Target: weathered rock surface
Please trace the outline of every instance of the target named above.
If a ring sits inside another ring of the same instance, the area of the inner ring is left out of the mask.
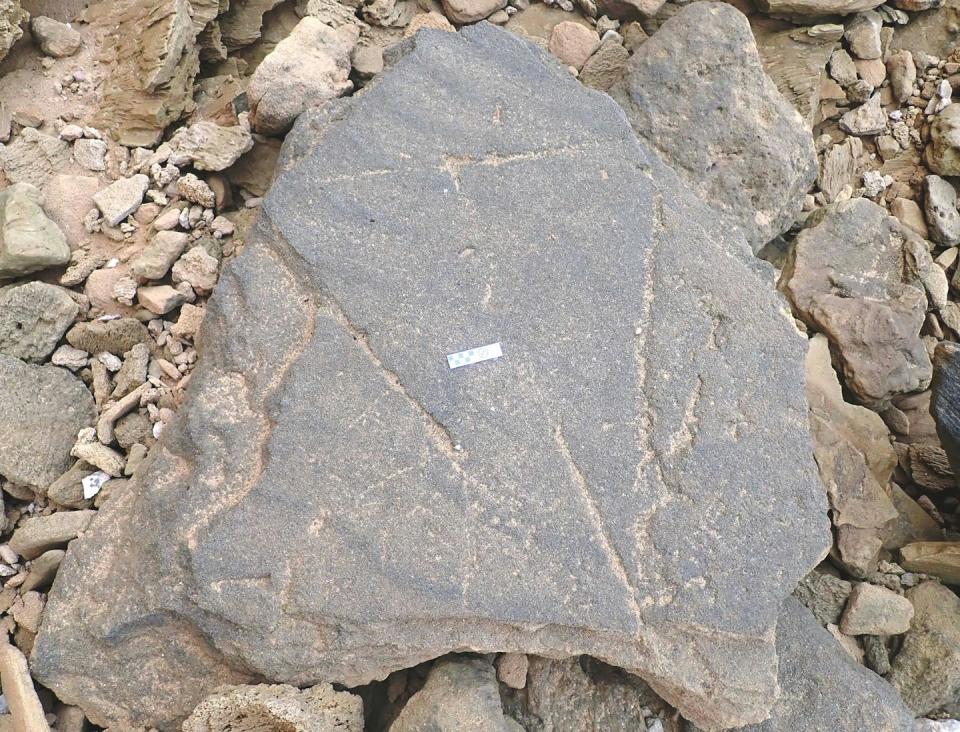
[[[838,624],[853,586],[851,583],[827,572],[818,569],[809,573],[798,585],[793,594],[802,604],[810,610],[821,625]]]
[[[611,95],[623,106],[635,130],[702,198],[743,229],[754,251],[790,227],[799,212],[806,192],[816,177],[817,165],[811,135],[799,113],[785,100],[765,73],[747,20],[736,8],[724,3],[697,2],[683,8],[666,22],[628,61],[624,81],[611,89]]]
[[[920,51],[945,59],[960,42],[960,2],[956,0],[944,0],[941,7],[912,15],[911,20],[906,26],[897,29],[890,44],[893,50],[905,49],[915,52]]]
[[[452,21],[459,24],[465,24],[474,23],[488,17],[493,13],[506,6],[506,0],[441,0],[445,15]]]
[[[228,127],[222,126],[210,121],[201,121],[177,131],[170,140],[178,165],[189,164],[200,170],[221,171],[233,165],[240,157],[254,147],[247,114],[243,113],[239,117],[239,124]]]
[[[915,614],[911,630],[906,634],[902,648],[893,661],[889,680],[900,694],[906,704],[918,715],[924,715],[947,703],[957,700],[960,695],[960,599],[947,588],[934,582],[926,582],[907,591],[907,598],[913,603]]]
[[[960,175],[960,105],[950,105],[936,115],[930,127],[930,143],[926,149],[925,156],[928,167],[936,174],[946,176],[955,176]]]
[[[122,178],[113,182],[93,196],[94,202],[110,226],[117,226],[136,210],[141,205],[144,196],[149,187],[150,178],[143,174],[137,174],[127,178]]]
[[[410,698],[395,721],[390,727],[390,732],[426,732],[430,730],[463,730],[467,732],[516,732],[520,728],[505,717],[501,704],[499,688],[494,668],[488,661],[478,658],[442,659],[432,667],[424,687]]]
[[[413,38],[404,56],[363,94],[307,114],[287,139],[281,169],[243,253],[227,269],[207,310],[187,402],[126,490],[104,504],[90,531],[73,544],[53,589],[32,659],[35,675],[67,703],[79,703],[94,723],[174,728],[200,698],[218,685],[257,677],[306,686],[321,679],[353,686],[457,649],[593,656],[635,672],[689,717],[714,727],[762,720],[776,697],[773,630],[783,597],[827,551],[826,502],[813,459],[802,383],[804,343],[769,284],[769,268],[642,145],[614,102],[585,88],[527,42],[484,23],[456,34],[424,31]],[[503,358],[450,371],[445,354],[498,340]],[[373,277],[381,295],[368,297]]]
[[[70,451],[79,430],[91,424],[95,417],[93,398],[81,382],[63,368],[30,366],[15,358],[0,354],[0,475],[18,484],[45,488],[71,466]]]
[[[602,42],[597,50],[585,63],[578,78],[585,85],[595,89],[606,91],[622,79],[629,56],[625,47],[619,42],[613,39]]]
[[[846,15],[872,9],[882,4],[883,0],[758,0],[757,4],[760,9],[772,15],[817,19],[833,15]]]
[[[935,365],[930,413],[935,417],[937,434],[949,460],[955,476],[960,476],[960,347],[946,342],[939,345],[935,353]]]
[[[70,260],[70,250],[63,233],[56,224],[47,217],[40,206],[40,192],[30,184],[15,184],[0,192],[0,280],[21,276],[53,266],[64,265]]]
[[[844,402],[841,385],[832,366],[828,340],[818,333],[810,342],[806,363],[806,385],[815,454],[822,482],[826,487],[832,509],[831,516],[838,538],[836,552],[840,561],[855,575],[862,576],[875,569],[878,556],[883,544],[883,531],[897,516],[897,512],[886,491],[893,470],[897,463],[896,455],[890,443],[887,428],[880,416],[871,410]]]
[[[840,625],[840,631],[847,635],[869,635],[886,636],[904,633],[908,630],[914,613],[912,605],[909,600],[886,588],[864,582],[855,585],[847,603]]]
[[[0,167],[8,179],[14,183],[29,183],[41,189],[54,174],[60,172],[69,165],[71,160],[70,147],[66,142],[55,137],[41,133],[32,128],[25,128],[13,142],[7,145],[0,144]]]
[[[81,48],[82,42],[80,33],[69,25],[44,16],[38,16],[31,20],[30,27],[32,36],[44,53],[55,58],[60,58],[73,55]]]
[[[0,352],[30,362],[41,363],[53,352],[60,339],[73,323],[78,313],[78,306],[63,288],[39,282],[30,282],[0,292]]]
[[[925,573],[936,577],[946,584],[955,585],[960,585],[960,541],[929,541],[909,544],[901,548],[902,563],[905,569],[912,571]]]
[[[260,38],[264,14],[278,5],[283,0],[245,0],[241,2],[236,1],[231,2],[227,11],[218,20],[223,43],[227,49],[234,50],[251,44]]]
[[[960,242],[960,213],[957,209],[957,194],[951,183],[936,175],[929,175],[924,178],[924,212],[929,232],[934,241],[948,246]]]
[[[816,330],[826,335],[838,359],[846,385],[867,405],[878,405],[894,396],[926,388],[932,375],[932,365],[919,333],[925,317],[927,301],[922,284],[904,281],[904,241],[917,237],[879,206],[866,199],[856,199],[824,208],[796,238],[791,257],[783,271],[781,285],[801,318]]]
[[[20,0],[0,0],[0,59],[5,58],[13,46],[23,35],[21,24],[29,18],[29,14],[22,9]]]
[[[351,51],[356,44],[358,33],[356,26],[343,26],[334,30],[315,17],[309,16],[302,19],[290,35],[278,44],[271,54],[259,65],[250,81],[247,92],[252,112],[251,121],[255,130],[263,134],[274,135],[286,132],[297,117],[307,109],[320,106],[352,89],[352,83],[349,79]]]
[[[54,548],[64,546],[87,528],[96,512],[92,510],[83,510],[79,511],[61,511],[45,516],[39,516],[28,520],[21,524],[14,533],[10,541],[11,548],[26,559],[33,559]]]
[[[238,686],[223,688],[200,703],[183,725],[182,732],[265,732],[269,730],[282,730],[286,732],[363,732],[363,707],[361,698],[348,692],[337,692],[328,684],[320,684],[304,690],[291,686],[262,684],[253,686]]]

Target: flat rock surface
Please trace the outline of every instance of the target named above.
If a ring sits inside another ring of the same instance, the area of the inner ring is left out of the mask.
[[[804,194],[816,178],[817,164],[811,136],[802,116],[781,94],[765,72],[748,22],[742,13],[727,3],[697,2],[681,9],[635,52],[627,64],[624,81],[612,88],[610,93],[624,108],[638,135],[706,201],[717,207],[729,222],[742,228],[755,252],[790,226],[800,211]]]
[[[0,475],[17,484],[45,488],[69,468],[73,463],[70,452],[79,431],[93,423],[96,415],[93,398],[82,382],[67,371],[57,367],[28,365],[16,358],[0,354]]]
[[[456,649],[519,651],[559,657],[587,654],[635,672],[687,716],[709,726],[735,726],[764,719],[777,694],[774,630],[782,599],[827,550],[826,500],[814,465],[802,384],[805,343],[772,286],[771,271],[637,140],[621,109],[604,95],[585,89],[534,46],[484,23],[456,34],[425,30],[408,44],[406,55],[363,94],[302,116],[286,143],[279,174],[243,254],[226,269],[208,308],[187,401],[129,487],[106,502],[87,533],[72,544],[53,589],[32,660],[33,673],[65,702],[81,705],[93,723],[174,729],[199,699],[218,685],[259,679],[304,686],[324,680],[354,686]],[[446,354],[501,342],[502,358],[450,370]]]

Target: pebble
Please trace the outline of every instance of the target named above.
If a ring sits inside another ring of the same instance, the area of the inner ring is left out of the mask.
[[[135,212],[142,202],[149,185],[149,178],[141,173],[128,178],[121,178],[97,193],[92,198],[108,224],[115,227],[130,215]]]
[[[880,31],[883,22],[878,13],[873,11],[857,13],[847,24],[844,35],[852,52],[860,59],[879,59],[882,54]]]
[[[154,235],[147,247],[130,261],[131,272],[146,280],[159,280],[166,276],[171,267],[183,253],[190,241],[189,236],[185,233],[166,230],[161,230]]]
[[[138,303],[151,312],[160,315],[168,313],[185,302],[185,296],[169,285],[161,285],[150,287],[141,287],[137,292]]]
[[[936,175],[929,175],[924,178],[923,186],[924,198],[924,213],[931,238],[936,242],[947,246],[960,243],[960,213],[957,209],[957,194],[953,186],[947,181]]]
[[[15,357],[31,363],[41,363],[53,352],[61,338],[77,317],[79,308],[64,288],[36,281],[12,287],[0,293],[0,353]]]
[[[111,448],[97,441],[95,428],[84,428],[78,435],[77,442],[71,450],[71,455],[99,468],[113,477],[118,477],[122,475],[125,462],[124,456]]]
[[[59,137],[65,141],[72,142],[83,137],[83,130],[80,126],[73,124],[67,124],[60,130]]]
[[[134,318],[116,318],[108,320],[101,320],[79,323],[69,330],[66,337],[70,345],[90,353],[110,352],[116,355],[122,355],[139,343],[146,343],[150,338],[144,325]]]
[[[573,21],[564,21],[556,25],[552,30],[549,42],[549,51],[565,64],[580,70],[592,54],[599,48],[600,39],[596,31]]]

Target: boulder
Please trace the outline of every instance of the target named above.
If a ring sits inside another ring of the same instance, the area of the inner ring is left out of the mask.
[[[335,30],[313,16],[307,16],[300,21],[291,34],[277,45],[258,67],[251,78],[247,91],[252,113],[251,118],[253,128],[261,134],[274,135],[286,132],[298,116],[307,109],[321,106],[351,90],[353,86],[349,78],[351,52],[359,38],[356,26],[342,26]]]
[[[894,659],[888,679],[900,694],[904,701],[918,716],[926,714],[950,702],[956,702],[960,693],[960,598],[948,589],[935,582],[925,582],[905,593],[914,606],[915,616],[910,631],[905,635],[902,648]]]
[[[889,440],[887,427],[880,416],[871,410],[844,401],[840,382],[832,366],[828,340],[824,335],[818,334],[811,339],[806,362],[806,385],[815,454],[822,482],[826,487],[832,509],[831,518],[840,540],[836,549],[837,557],[851,573],[861,577],[874,570],[883,541],[884,530],[897,516],[897,512],[886,490],[898,460]]]
[[[15,483],[44,489],[72,465],[70,453],[79,431],[93,423],[96,415],[93,398],[81,381],[64,369],[50,366],[34,366],[5,355],[0,355],[0,475]]]
[[[0,292],[0,352],[32,363],[42,363],[51,354],[66,331],[73,323],[80,309],[65,289],[40,282],[29,282]]]
[[[29,14],[21,6],[20,0],[0,0],[0,61],[6,56],[15,44],[24,34],[20,24],[29,19]]]
[[[623,107],[636,133],[708,203],[716,207],[730,223],[742,228],[754,251],[790,227],[800,211],[805,193],[817,176],[817,163],[811,135],[799,113],[783,98],[764,70],[745,16],[727,3],[697,2],[683,8],[663,24],[656,34],[638,49],[627,64],[625,79],[609,91]]]
[[[63,233],[56,224],[45,215],[40,205],[40,193],[33,185],[22,183],[13,185],[0,192],[0,281],[32,273],[49,267],[65,265],[70,260],[71,252]]]
[[[955,476],[960,476],[960,346],[947,342],[943,342],[937,346],[934,357],[936,366],[932,384],[932,396],[929,410],[936,422],[937,435],[946,453]]]
[[[271,730],[288,732],[363,732],[363,707],[361,698],[348,692],[336,691],[328,684],[321,684],[303,690],[287,685],[262,685],[225,687],[203,700],[183,724],[182,732],[264,732]]]
[[[533,45],[486,23],[455,33],[422,32],[409,41],[405,54],[362,94],[305,114],[286,140],[278,175],[241,255],[230,263],[208,305],[186,403],[125,490],[105,503],[89,531],[74,544],[53,589],[32,659],[34,674],[66,703],[78,703],[95,724],[173,729],[200,699],[219,685],[257,678],[306,686],[322,679],[352,687],[455,650],[522,652],[559,657],[590,655],[636,673],[689,717],[716,728],[762,720],[777,696],[773,630],[782,599],[827,550],[826,500],[814,466],[802,383],[804,343],[770,284],[771,270],[639,142],[614,102],[586,89]],[[500,342],[503,357],[450,370],[446,355]]]
[[[904,242],[917,236],[875,203],[861,198],[826,207],[808,220],[808,226],[797,235],[791,255],[783,271],[780,284],[799,316],[811,327],[827,336],[847,387],[867,406],[883,405],[894,396],[927,388],[932,374],[932,365],[919,333],[926,314],[927,302],[922,283],[905,280]]]
[[[427,732],[431,730],[462,730],[466,732],[517,732],[523,728],[505,717],[501,704],[499,688],[494,668],[488,661],[477,658],[441,659],[431,669],[423,688],[412,696],[390,728],[390,732]]]

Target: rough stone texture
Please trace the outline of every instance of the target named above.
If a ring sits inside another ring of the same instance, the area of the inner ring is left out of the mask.
[[[744,230],[754,252],[788,228],[799,213],[805,193],[817,176],[817,164],[811,136],[799,113],[781,95],[763,69],[747,20],[738,10],[725,3],[696,2],[680,10],[634,53],[627,65],[624,81],[611,89],[611,94],[624,108],[635,130],[703,199]]]
[[[280,134],[287,131],[297,117],[307,109],[320,106],[352,89],[353,85],[349,79],[351,51],[357,43],[358,33],[356,26],[343,26],[334,30],[316,18],[309,16],[302,19],[290,35],[278,44],[257,68],[250,81],[247,92],[252,112],[251,117],[252,125],[257,132],[269,135]]]
[[[844,35],[853,54],[860,59],[868,60],[881,58],[882,54],[880,32],[882,21],[881,15],[873,10],[859,13],[846,23]]]
[[[584,64],[579,77],[580,81],[587,86],[604,91],[608,90],[622,79],[629,56],[625,47],[618,40],[610,39],[603,42],[594,54]]]
[[[139,343],[148,343],[152,340],[145,326],[134,318],[122,318],[106,321],[96,321],[77,323],[67,334],[67,340],[70,345],[92,354],[98,354],[106,351],[121,356]]]
[[[30,519],[21,524],[14,533],[10,541],[11,548],[26,559],[33,559],[54,548],[64,546],[75,538],[88,527],[96,512],[92,510],[82,510],[80,511],[63,511]]]
[[[73,55],[81,48],[82,42],[80,33],[68,25],[47,17],[40,16],[32,19],[30,25],[31,32],[34,39],[45,54],[57,58],[67,57]]]
[[[178,164],[189,164],[200,170],[221,171],[231,166],[245,153],[253,148],[254,142],[251,136],[247,113],[239,114],[239,124],[228,127],[218,125],[210,121],[201,121],[177,131],[170,140],[170,145],[174,149]]]
[[[754,14],[749,19],[765,71],[775,83],[780,92],[798,111],[809,128],[813,128],[814,118],[819,108],[822,80],[826,74],[825,67],[836,44],[834,40],[805,36],[798,38],[796,28],[784,29],[782,23]]]
[[[653,691],[639,678],[588,659],[575,658],[556,660],[531,656],[526,690],[520,694],[505,695],[504,706],[508,713],[519,721],[528,732],[560,732],[564,730],[645,730],[644,707],[649,711],[658,706],[665,706]]]
[[[598,0],[596,4],[599,14],[623,20],[633,20],[641,18],[653,18],[664,5],[665,0]]]
[[[289,685],[262,685],[225,687],[200,703],[183,725],[182,732],[265,732],[269,730],[288,732],[363,732],[363,707],[361,698],[348,692],[337,692],[328,684],[319,684],[303,691]]]
[[[78,306],[63,288],[39,282],[31,282],[26,284],[14,287],[0,293],[0,352],[32,363],[41,363],[53,352],[60,339],[73,323],[79,311]]]
[[[424,687],[410,698],[391,727],[389,732],[427,732],[431,730],[462,730],[466,732],[513,732],[516,728],[509,723],[502,709],[498,684],[493,666],[486,660],[475,658],[439,660],[431,669]]]
[[[924,211],[929,231],[933,240],[947,246],[960,242],[960,213],[957,209],[957,192],[950,183],[937,175],[929,175],[924,178]]]
[[[960,0],[944,0],[941,7],[912,15],[909,23],[896,31],[890,45],[892,50],[906,49],[915,52],[920,51],[945,59],[960,42]]]
[[[960,541],[933,541],[929,542],[917,542],[901,547],[901,557],[904,568],[912,571],[925,573],[937,577],[946,584],[955,585],[960,585]]]
[[[852,589],[851,583],[827,572],[815,570],[807,575],[798,585],[793,594],[803,605],[807,607],[822,626],[839,623],[840,618]]]
[[[506,6],[506,0],[440,0],[445,14],[452,22],[459,24],[468,24],[480,21]]]
[[[525,687],[529,665],[529,658],[526,654],[520,653],[507,653],[500,656],[497,661],[497,677],[500,682],[513,689],[521,689]]]
[[[938,345],[934,355],[935,369],[932,384],[932,398],[930,404],[930,411],[936,422],[937,434],[950,462],[951,467],[955,476],[960,476],[960,346],[945,342]]]
[[[153,237],[145,249],[130,261],[131,271],[139,277],[148,280],[157,280],[162,279],[185,250],[190,240],[188,233],[172,231],[159,231]]]
[[[79,430],[91,424],[95,418],[93,398],[81,382],[66,370],[50,366],[33,366],[11,357],[0,354],[0,475],[15,483],[44,489],[71,466],[70,451]]]
[[[911,52],[907,50],[901,50],[890,53],[886,61],[887,67],[889,73],[894,100],[901,103],[906,101],[912,94],[916,82],[917,74],[916,67]]]
[[[596,31],[574,22],[566,21],[556,25],[552,31],[549,43],[549,51],[564,64],[580,70],[593,53],[599,48],[600,38]]]
[[[234,50],[251,44],[260,38],[264,14],[278,5],[283,0],[246,0],[242,2],[231,2],[227,11],[218,20],[223,43],[227,49]]]
[[[806,361],[806,385],[815,454],[822,482],[826,487],[832,510],[831,519],[841,540],[836,550],[839,559],[854,575],[863,576],[876,569],[876,562],[883,543],[883,531],[898,515],[886,489],[898,458],[890,444],[888,429],[880,416],[871,410],[844,402],[841,385],[832,366],[828,342],[825,336],[818,334],[811,340]]]
[[[19,136],[11,143],[6,145],[0,144],[0,167],[8,179],[14,183],[28,183],[41,189],[52,176],[59,173],[71,164],[71,154],[69,144],[59,138],[41,133],[32,128],[25,128]]]
[[[738,728],[735,732],[792,732],[802,730],[840,732],[907,732],[913,729],[913,716],[890,686],[873,672],[856,663],[827,630],[819,626],[809,611],[793,598],[788,598],[784,604],[777,628],[777,648],[780,661],[779,672],[780,696],[772,711],[770,719],[760,724]]]
[[[867,405],[882,404],[894,396],[926,388],[932,375],[932,365],[919,333],[925,317],[927,303],[922,284],[904,281],[904,241],[915,235],[879,206],[866,199],[856,199],[821,209],[796,238],[790,259],[784,269],[780,284],[801,318],[816,330],[826,335],[839,362],[846,385]]]
[[[936,174],[946,176],[955,176],[960,175],[960,105],[950,105],[936,115],[930,127],[930,142],[925,151],[925,157],[928,167]]]
[[[64,265],[70,260],[70,249],[62,232],[57,225],[45,215],[40,205],[40,193],[32,184],[14,184],[0,192],[0,280],[24,275],[53,266]]]
[[[840,118],[839,125],[842,130],[850,134],[858,136],[874,136],[880,134],[886,129],[887,121],[887,115],[881,104],[880,94],[875,94],[861,105],[847,112]]]
[[[320,680],[356,685],[457,649],[593,656],[635,672],[687,716],[716,727],[762,720],[775,697],[774,627],[782,599],[828,548],[826,503],[812,455],[802,383],[804,343],[770,284],[770,269],[637,140],[618,106],[587,89],[531,44],[483,23],[455,34],[425,30],[408,42],[407,53],[365,93],[303,116],[285,144],[281,170],[243,252],[227,269],[208,307],[186,403],[125,492],[111,497],[60,569],[33,656],[33,672],[65,702],[81,704],[93,722],[174,727],[196,701],[219,684],[260,677],[302,686]],[[496,341],[504,343],[503,359],[450,371],[445,354]]]
[[[926,582],[907,591],[907,597],[913,603],[915,615],[912,627],[905,637],[902,648],[893,661],[889,680],[900,694],[906,704],[918,715],[924,715],[951,701],[956,701],[960,693],[960,598],[948,589],[934,582]]]
[[[13,46],[23,36],[23,31],[20,25],[29,18],[29,14],[22,9],[20,0],[0,0],[0,59],[5,58]]]
[[[122,178],[113,182],[93,196],[94,202],[99,209],[110,226],[117,226],[136,210],[141,204],[150,182],[148,176],[141,174],[137,174],[128,178]]]
[[[861,582],[855,585],[849,599],[839,626],[841,631],[847,635],[870,635],[885,636],[901,634],[908,630],[913,616],[913,607],[909,600],[886,588],[865,582]]]
[[[895,484],[891,484],[890,496],[899,514],[892,527],[887,530],[884,539],[884,549],[896,549],[911,543],[934,541],[938,541],[943,538],[940,526],[918,503]]]
[[[194,42],[199,31],[191,17],[193,10],[191,0],[114,0],[107,3],[94,3],[86,12],[86,17],[97,33],[104,33],[102,66],[106,73],[96,125],[100,128],[110,130],[120,143],[129,146],[151,146],[159,141],[164,129],[194,109],[193,82],[199,70],[199,49]],[[236,5],[248,5],[252,3],[232,3]]]

